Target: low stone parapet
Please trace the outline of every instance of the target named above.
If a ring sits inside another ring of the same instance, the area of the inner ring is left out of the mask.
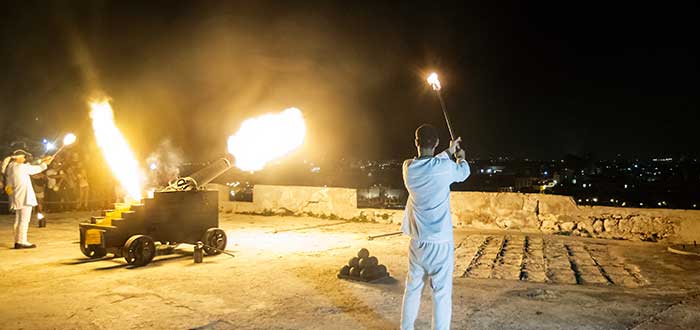
[[[463,192],[451,192],[451,209],[454,226],[467,228],[509,230],[613,239],[683,242],[700,241],[700,211],[692,210],[648,209],[593,206],[578,206],[570,196],[513,193]],[[226,197],[221,197],[220,208],[225,212],[264,214],[301,215],[386,223],[402,223],[403,210],[357,208],[357,194],[355,189],[346,188],[255,185],[253,202],[229,202]]]

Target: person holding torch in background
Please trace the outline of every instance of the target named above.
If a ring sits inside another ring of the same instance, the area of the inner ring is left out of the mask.
[[[53,160],[54,156],[49,156],[42,159],[38,166],[27,163],[27,158],[32,155],[21,149],[13,152],[12,156],[6,158],[3,162],[2,167],[2,171],[6,176],[7,180],[5,190],[10,199],[10,208],[16,212],[16,216],[14,226],[14,249],[36,248],[36,245],[29,243],[27,239],[27,235],[29,224],[31,218],[32,208],[37,205],[37,199],[32,184],[30,176],[43,172]]]
[[[429,279],[433,298],[433,329],[450,329],[452,306],[452,277],[454,265],[454,242],[450,206],[450,185],[455,182],[463,182],[470,174],[470,169],[465,157],[464,150],[458,150],[460,138],[451,141],[448,149],[435,156],[435,150],[439,143],[437,128],[428,124],[422,124],[415,132],[415,144],[419,156],[405,161],[403,165],[403,179],[409,193],[402,225],[402,232],[411,238],[409,245],[409,266],[403,299],[401,319],[401,329],[413,329],[418,313],[425,276]]]

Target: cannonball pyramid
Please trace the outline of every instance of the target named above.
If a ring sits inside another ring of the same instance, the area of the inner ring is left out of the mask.
[[[348,264],[343,266],[338,273],[338,278],[368,282],[388,277],[389,274],[385,265],[379,264],[378,258],[374,256],[370,256],[369,250],[362,248],[358,252],[356,257],[352,257],[348,262]]]

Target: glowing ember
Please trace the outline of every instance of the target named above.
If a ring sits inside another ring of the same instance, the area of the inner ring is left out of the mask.
[[[74,134],[70,133],[66,134],[63,140],[63,145],[65,146],[73,144],[76,140],[76,136]]]
[[[138,163],[127,142],[115,124],[114,121],[112,108],[107,100],[92,101],[90,104],[91,109],[90,116],[92,120],[92,124],[97,143],[100,148],[107,163],[122,187],[127,193],[127,197],[135,201],[139,201],[142,197],[142,177]]]
[[[432,87],[435,90],[440,90],[441,88],[440,81],[439,81],[437,73],[433,72],[428,76],[427,81]]]
[[[228,138],[228,150],[235,158],[235,165],[242,170],[249,171],[255,171],[263,169],[268,162],[281,157],[287,154],[302,145],[306,131],[305,123],[301,112],[296,108],[289,108],[280,113],[267,114],[244,121],[237,133]]]

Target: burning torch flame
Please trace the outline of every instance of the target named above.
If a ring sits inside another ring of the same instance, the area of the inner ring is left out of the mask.
[[[228,150],[235,158],[235,165],[243,171],[259,171],[270,161],[282,157],[302,145],[306,131],[305,123],[301,112],[296,108],[289,108],[280,113],[263,115],[244,121],[237,133],[228,138]]]
[[[63,146],[65,146],[73,144],[76,140],[76,136],[72,133],[69,133],[65,135],[63,141]]]
[[[142,196],[142,178],[138,163],[127,142],[115,124],[114,121],[112,108],[107,100],[92,101],[90,104],[91,109],[90,116],[92,120],[92,124],[97,143],[100,148],[107,163],[122,187],[127,193],[127,197],[135,201],[139,201]]]
[[[62,146],[56,151],[53,156],[56,157],[65,147],[70,145],[74,143],[76,141],[76,137],[73,133],[69,133],[64,136],[64,137]],[[47,142],[46,145],[46,150],[49,151],[55,149],[55,144],[51,142]]]
[[[439,91],[441,88],[440,81],[439,81],[437,73],[433,72],[427,78],[427,82],[431,85],[434,90]]]

